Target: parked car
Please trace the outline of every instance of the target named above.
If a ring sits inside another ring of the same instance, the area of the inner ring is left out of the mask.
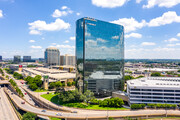
[[[46,112],[46,110],[42,110],[41,112]]]
[[[25,101],[22,101],[21,104],[25,104]]]

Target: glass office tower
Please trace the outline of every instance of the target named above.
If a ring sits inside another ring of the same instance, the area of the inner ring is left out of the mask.
[[[124,30],[123,26],[98,20],[86,17],[87,18],[82,18],[76,21],[76,56],[77,62],[76,67],[77,71],[76,76],[77,83],[77,87],[84,92],[88,89],[95,93],[97,95],[102,95],[107,96],[111,95],[112,91],[122,90],[124,87],[124,79],[123,81],[124,75]]]

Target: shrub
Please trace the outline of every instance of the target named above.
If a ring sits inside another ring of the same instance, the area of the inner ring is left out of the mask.
[[[145,104],[132,104],[131,107],[131,109],[144,109],[145,108]]]
[[[123,103],[124,104],[123,100],[117,97],[115,98],[111,98],[105,99],[101,101],[99,101],[99,106],[102,107],[122,107]]]
[[[37,115],[33,113],[28,112],[24,114],[23,113],[23,117],[22,120],[33,120],[37,119]]]

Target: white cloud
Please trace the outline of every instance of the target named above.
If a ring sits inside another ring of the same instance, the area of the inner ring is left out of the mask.
[[[57,17],[66,16],[68,13],[65,11],[61,11],[57,9],[53,12],[52,17]]]
[[[97,38],[97,41],[104,43],[107,42],[107,41],[101,38]]]
[[[68,8],[67,6],[62,6],[61,9],[64,10]]]
[[[36,41],[34,40],[29,40],[30,43],[34,43]]]
[[[139,3],[143,0],[136,0],[136,3]]]
[[[180,33],[179,34],[178,32],[177,37],[180,37]]]
[[[36,49],[42,49],[42,47],[40,46],[36,46],[32,45],[31,48]]]
[[[160,17],[155,18],[151,20],[148,24],[149,27],[159,26],[173,23],[174,22],[180,23],[180,16],[177,15],[175,11],[170,11],[166,12]]]
[[[119,24],[119,25],[123,25],[125,30],[125,33],[131,32],[132,31],[136,31],[134,30],[139,29],[145,26],[146,26],[146,22],[147,21],[143,20],[140,22],[136,21],[133,17],[129,18],[124,18],[117,20],[112,21],[112,23]]]
[[[112,39],[119,39],[119,36],[112,36]]]
[[[41,32],[36,30],[30,30],[29,34],[34,35],[41,35]]]
[[[132,38],[130,37],[138,38],[142,38],[142,35],[138,33],[129,33],[131,34],[127,34],[126,33],[125,38]]]
[[[92,0],[92,4],[99,7],[106,8],[111,8],[120,7],[124,5],[128,0]]]
[[[180,44],[180,43],[175,43],[177,44],[167,44],[168,48],[169,47],[179,46]]]
[[[50,43],[53,45],[58,45],[55,43]]]
[[[126,58],[133,59],[180,59],[180,49],[178,48],[173,48],[163,47],[159,47],[151,49],[147,49],[141,48],[137,47],[139,48],[126,49],[125,52],[125,58],[128,59]]]
[[[81,14],[78,12],[75,14],[78,16]]]
[[[65,41],[63,42],[65,43],[69,43],[69,41],[67,40]]]
[[[0,18],[4,17],[3,16],[3,12],[4,11],[0,10]]]
[[[41,39],[44,40],[46,38],[42,37]]]
[[[68,49],[66,48],[70,49],[74,49],[75,47],[76,46],[64,45],[57,45],[54,47],[61,48],[59,49],[63,48]]]
[[[175,42],[179,41],[179,40],[175,38],[171,38],[167,40],[163,40],[166,42]]]
[[[160,7],[164,7],[169,8],[174,6],[180,3],[180,0],[147,0],[148,2],[148,4],[147,5],[143,5],[143,8],[151,8],[157,5]],[[136,0],[136,1],[137,1],[138,0]]]
[[[66,6],[63,6],[61,9],[64,11],[61,11],[57,9],[56,8],[52,15],[52,17],[56,17],[55,18],[63,16],[67,16],[68,14],[72,14],[73,12],[71,9]]]
[[[44,21],[38,20],[31,23],[29,23],[27,24],[31,27],[29,27],[30,31],[30,34],[40,34],[40,31],[56,31],[60,30],[65,29],[65,30],[70,28],[70,24],[65,22],[61,19],[57,18],[59,19],[54,20],[56,21],[48,24]]]
[[[157,44],[153,42],[152,42],[142,42],[141,45],[144,46],[152,46]]]
[[[68,38],[71,40],[75,40],[76,39],[73,35],[73,37]]]

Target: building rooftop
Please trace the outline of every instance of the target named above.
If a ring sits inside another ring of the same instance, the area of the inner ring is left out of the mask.
[[[55,47],[50,47],[46,49],[49,50],[60,50]]]
[[[172,88],[180,88],[180,77],[143,77],[145,78],[136,79],[127,81],[127,84],[131,87],[155,87],[159,88],[157,87],[163,87],[163,88],[165,87],[170,88],[174,87]]]
[[[100,71],[99,71],[92,73],[90,76],[90,78],[97,79],[119,79],[122,77],[119,75],[106,75],[102,72]]]

